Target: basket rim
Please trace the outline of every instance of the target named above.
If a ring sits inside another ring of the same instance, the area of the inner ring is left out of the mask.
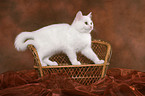
[[[84,67],[97,66],[104,66],[104,64],[82,64],[80,65],[65,65],[51,66],[44,66],[40,67],[43,69],[44,68],[61,68],[74,67]],[[34,66],[34,68],[39,68],[39,66]],[[110,65],[110,63],[107,63],[106,66]]]

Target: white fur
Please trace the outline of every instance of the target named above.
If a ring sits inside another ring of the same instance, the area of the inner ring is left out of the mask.
[[[33,44],[35,47],[38,53],[42,66],[53,65],[58,65],[57,62],[53,62],[49,60],[50,57],[55,54],[59,52],[62,52],[66,54],[73,65],[78,65],[82,64],[77,60],[76,52],[80,52],[95,63],[95,64],[99,64],[104,63],[104,60],[99,60],[97,56],[93,51],[91,48],[91,37],[90,33],[93,29],[93,23],[91,19],[91,14],[90,12],[87,16],[83,16],[81,11],[79,11],[76,15],[76,16],[72,24],[71,25],[67,24],[55,24],[47,26],[35,31],[31,32],[23,32],[18,35],[15,40],[15,46],[18,51],[24,51],[27,47],[29,44]],[[86,23],[87,21],[87,25]]]

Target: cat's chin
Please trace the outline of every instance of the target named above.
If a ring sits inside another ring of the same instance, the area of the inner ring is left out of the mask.
[[[85,29],[85,27],[83,31],[82,29],[82,33],[89,33],[90,34],[92,30],[93,29]]]
[[[90,31],[86,30],[82,30],[84,31],[80,31],[80,33],[85,33],[90,34],[91,33],[91,29]]]

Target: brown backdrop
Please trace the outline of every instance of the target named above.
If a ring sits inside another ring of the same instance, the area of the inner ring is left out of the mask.
[[[76,14],[80,9],[84,14],[88,14],[92,10],[95,28],[92,34],[93,39],[102,39],[111,43],[113,52],[111,60],[110,68],[115,67],[127,68],[136,69],[141,71],[145,71],[145,41],[145,0],[0,0],[0,73],[7,71],[14,70],[31,69],[33,65],[33,58],[31,54],[28,50],[24,52],[17,52],[14,46],[14,40],[17,34],[23,31],[31,31],[36,30],[44,26],[55,23],[67,23],[71,24]]]

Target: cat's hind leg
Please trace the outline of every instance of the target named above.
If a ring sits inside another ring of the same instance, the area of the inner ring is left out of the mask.
[[[39,58],[42,66],[48,66],[46,65],[54,66],[58,65],[57,62],[50,61],[49,58],[50,56],[51,58],[51,54],[49,57],[46,51],[45,50],[41,51],[43,50],[39,51],[38,52]]]
[[[50,61],[49,58],[50,57],[46,57],[43,59],[44,60],[42,61],[48,65],[53,66],[57,66],[58,64],[58,63],[54,61]]]
[[[38,54],[40,61],[41,65],[43,66],[47,66],[47,63],[44,63],[43,60],[43,54],[42,56],[39,52]]]

